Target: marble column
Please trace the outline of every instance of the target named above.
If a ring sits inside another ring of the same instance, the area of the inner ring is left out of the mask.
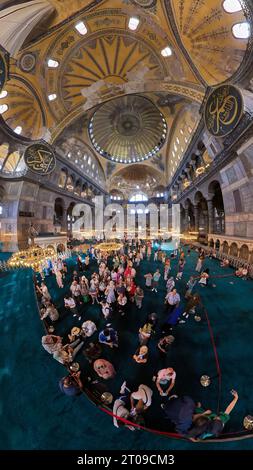
[[[187,208],[189,207],[185,208],[185,216],[184,227],[187,232],[189,231],[189,208]]]
[[[194,205],[193,207],[194,211],[195,225],[194,229],[195,231],[199,231],[199,210],[198,205]]]

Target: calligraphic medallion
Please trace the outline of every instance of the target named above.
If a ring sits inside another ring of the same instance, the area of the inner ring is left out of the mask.
[[[5,51],[0,48],[0,93],[1,93],[8,78],[8,55]]]
[[[40,142],[33,144],[26,148],[24,155],[24,159],[27,166],[31,171],[37,174],[44,175],[50,174],[55,168],[56,164],[56,160],[54,151],[50,145],[43,142]]]
[[[227,85],[222,85],[214,89],[209,96],[206,103],[204,113],[205,125],[210,134],[216,137],[224,137],[231,133],[240,122],[243,112],[244,106],[243,97],[239,89],[235,86],[226,84]]]

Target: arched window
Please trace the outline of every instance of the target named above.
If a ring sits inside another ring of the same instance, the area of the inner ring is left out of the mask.
[[[233,13],[238,12],[242,10],[241,4],[239,0],[225,0],[223,3],[223,7],[225,11],[229,13]]]
[[[131,202],[146,202],[148,201],[148,197],[145,194],[141,193],[136,193],[136,194],[132,196],[129,200]]]
[[[247,22],[243,22],[233,25],[232,30],[235,37],[235,38],[240,39],[247,39],[250,37],[251,33],[251,28],[249,23]]]

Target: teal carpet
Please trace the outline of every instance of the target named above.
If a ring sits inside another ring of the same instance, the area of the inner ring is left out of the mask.
[[[84,397],[66,397],[58,390],[58,381],[65,373],[64,367],[52,359],[41,347],[42,325],[37,314],[30,271],[20,271],[0,274],[0,287],[1,297],[0,310],[1,332],[0,383],[0,415],[1,449],[130,449],[165,450],[188,449],[253,449],[253,439],[228,443],[207,443],[195,444],[157,436],[143,431],[132,432],[115,428],[110,417],[102,413]],[[228,277],[224,279],[213,279],[208,288],[197,288],[207,309],[214,333],[222,372],[221,410],[231,401],[230,388],[236,388],[239,394],[239,400],[226,428],[226,433],[242,429],[243,416],[253,413],[253,376],[251,366],[253,358],[252,343],[253,318],[252,311],[253,282]],[[217,378],[213,379],[210,387],[204,389],[199,382],[200,375],[207,374],[212,377],[216,375],[215,362],[206,321],[201,311],[202,321],[197,324],[192,317],[186,324],[176,326],[175,339],[167,362],[177,371],[177,392],[191,395],[196,401],[201,400],[204,406],[215,409],[217,404]],[[114,352],[105,350],[105,354],[115,365],[117,376],[111,386],[115,397],[123,379],[127,379],[133,387],[142,381],[155,387],[151,380],[152,372],[160,368],[156,352],[156,337],[150,341],[150,356],[149,367],[137,365],[130,359],[138,344],[137,331],[149,312],[156,311],[161,321],[164,317],[164,282],[161,281],[159,294],[145,291],[144,305],[141,311],[132,306],[125,318],[112,322],[119,331],[120,347],[117,357],[109,356]],[[160,411],[160,398],[154,388],[154,402],[146,417],[147,424],[170,430]],[[184,293],[185,283],[194,271],[197,256],[195,252],[187,260],[184,276],[177,286],[180,292]],[[84,307],[82,320],[92,318],[102,327],[104,323],[97,306]],[[66,335],[73,324],[69,316],[63,315],[55,332]],[[138,282],[144,286],[143,274],[162,264],[144,261],[137,275]],[[60,305],[63,291],[57,288],[54,278],[50,277],[47,281],[55,302]],[[209,266],[211,275],[230,273],[221,269],[216,261],[207,259],[205,266]],[[77,360],[83,362],[83,355],[79,354]],[[176,260],[171,273],[175,273]],[[96,266],[91,266],[91,272]]]

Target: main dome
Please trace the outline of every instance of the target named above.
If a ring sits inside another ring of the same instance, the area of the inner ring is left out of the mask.
[[[107,102],[98,108],[90,119],[89,128],[89,135],[92,143],[97,152],[107,159],[121,163],[132,163],[142,161],[153,157],[161,148],[165,142],[167,131],[166,121],[163,115],[153,102],[144,97],[135,95],[127,95]]]

